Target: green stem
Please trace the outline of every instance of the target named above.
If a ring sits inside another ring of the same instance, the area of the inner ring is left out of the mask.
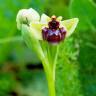
[[[44,59],[43,59],[42,63],[43,61],[44,68],[46,75],[47,80],[48,82],[49,96],[56,96],[55,87],[55,75],[56,63],[58,55],[59,48],[59,44],[58,46],[54,46],[48,45],[49,52],[50,53],[46,55],[48,55],[47,58],[47,59],[49,60],[46,60],[46,58],[44,63]],[[46,62],[46,61],[50,61],[50,59],[49,59],[48,58],[50,57],[50,55],[52,60],[51,61],[52,62]],[[52,47],[49,47],[50,46]],[[52,53],[53,53],[53,54],[52,55]],[[49,57],[48,57],[48,56],[49,56]]]
[[[55,80],[55,74],[56,66],[58,55],[59,50],[59,46],[60,45],[56,46],[56,50],[54,54],[55,54],[53,66],[53,70],[54,82]]]
[[[55,82],[53,74],[53,72],[50,67],[49,65],[51,65],[47,62],[45,61],[48,61],[43,59],[42,64],[43,62],[44,69],[46,76],[46,78],[48,82],[49,96],[56,96],[55,93]],[[55,74],[54,73],[54,75],[55,75]]]
[[[23,40],[22,36],[16,36],[14,37],[9,37],[0,39],[0,44],[3,44],[13,42],[23,41]]]
[[[48,83],[49,95],[50,96],[56,96],[55,93],[55,82],[52,74],[48,73],[46,73],[46,75]]]

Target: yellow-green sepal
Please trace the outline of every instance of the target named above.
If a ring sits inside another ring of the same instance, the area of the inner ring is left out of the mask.
[[[74,18],[72,19],[61,21],[61,25],[63,25],[66,29],[67,32],[66,37],[68,37],[74,32],[77,25],[79,21],[79,19],[78,18]]]

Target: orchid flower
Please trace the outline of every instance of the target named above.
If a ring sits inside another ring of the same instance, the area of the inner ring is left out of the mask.
[[[56,17],[54,14],[52,17],[48,17],[46,14],[42,14],[40,19],[40,16],[37,11],[33,10],[35,9],[29,8],[31,9],[22,9],[18,12],[16,20],[17,24],[17,28],[22,31],[22,35],[24,39],[24,40],[29,47],[33,49],[33,47],[35,51],[42,62],[46,75],[48,81],[48,85],[49,91],[50,96],[56,96],[55,91],[55,71],[57,60],[59,48],[60,42],[64,42],[64,39],[67,39],[74,31],[78,23],[78,18],[75,18],[66,20],[62,20],[62,16]]]

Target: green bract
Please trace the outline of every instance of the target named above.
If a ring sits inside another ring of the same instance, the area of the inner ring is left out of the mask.
[[[55,69],[57,61],[57,59],[59,48],[59,44],[55,45],[55,46],[46,42],[42,39],[42,28],[46,27],[48,26],[48,22],[52,19],[51,18],[44,14],[41,15],[41,20],[39,15],[35,10],[31,8],[29,9],[23,9],[18,12],[16,20],[17,22],[17,28],[22,31],[22,35],[24,40],[28,46],[32,49],[34,48],[35,51],[42,62],[44,68],[45,74],[46,72],[46,77],[48,81],[48,85],[49,91],[50,96],[56,96],[55,93]],[[77,19],[79,18],[75,18],[67,20],[62,21],[62,16],[58,16],[60,17],[57,17],[57,21],[61,22],[60,23],[60,26],[65,28],[67,32],[66,36],[65,38],[69,37],[74,31],[77,25],[79,20]]]

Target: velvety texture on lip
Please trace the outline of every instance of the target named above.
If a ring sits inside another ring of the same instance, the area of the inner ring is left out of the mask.
[[[43,40],[45,40],[49,42],[50,43],[55,43],[55,44],[60,42],[60,41],[64,40],[64,38],[66,34],[66,29],[65,31],[64,27],[61,27],[60,29],[60,22],[55,20],[57,19],[54,17],[55,18],[52,17],[50,22],[48,22],[48,28],[46,27],[42,29],[42,34]]]

